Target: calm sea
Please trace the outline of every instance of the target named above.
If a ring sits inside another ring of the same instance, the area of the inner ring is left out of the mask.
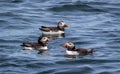
[[[120,74],[120,19],[120,0],[0,0],[0,74],[75,74]],[[64,37],[56,38],[60,36],[54,36],[56,37],[51,36],[52,40],[47,44],[49,49],[45,52],[38,54],[38,51],[34,50],[23,50],[23,49],[20,45],[24,42],[37,42],[38,37],[42,35],[42,33],[39,29],[39,27],[43,25],[46,26],[56,26],[58,21],[63,21],[69,24],[69,26],[65,31]],[[70,41],[75,42],[77,48],[94,48],[96,52],[92,55],[80,56],[70,57],[72,56],[66,56],[65,49],[62,47],[65,42],[69,42]]]

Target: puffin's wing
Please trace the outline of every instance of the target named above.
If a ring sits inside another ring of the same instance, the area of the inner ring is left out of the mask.
[[[49,27],[43,26],[40,27],[43,28],[47,28]]]
[[[49,27],[41,26],[41,28],[38,28],[42,31],[46,31],[47,32],[52,31],[56,31],[60,30],[56,27]]]
[[[87,49],[82,48],[79,48],[75,50],[81,54],[87,54]]]
[[[33,43],[24,43],[20,46],[22,46],[25,47],[23,46],[28,47],[35,47],[33,46],[37,44]]]
[[[75,50],[77,51],[81,54],[89,54],[94,52],[94,49],[89,49],[79,48]]]
[[[42,32],[43,31],[49,32],[50,30],[50,28],[41,28],[43,27],[39,28]]]

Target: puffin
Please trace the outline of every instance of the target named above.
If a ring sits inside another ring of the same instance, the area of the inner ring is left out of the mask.
[[[90,48],[89,49],[81,48],[75,48],[75,43],[71,42],[68,42],[64,44],[63,47],[66,48],[67,48],[66,53],[68,55],[83,55],[92,54],[94,51],[94,49]]]
[[[58,22],[58,23],[57,27],[50,27],[42,26],[39,28],[42,32],[44,34],[59,34],[64,33],[66,27],[68,27],[68,26],[65,22],[62,21]]]
[[[46,43],[50,41],[50,38],[48,37],[39,37],[38,39],[38,43],[24,43],[21,45],[24,49],[31,50],[36,50],[34,49],[39,50],[47,50],[48,48],[46,44],[48,44]]]

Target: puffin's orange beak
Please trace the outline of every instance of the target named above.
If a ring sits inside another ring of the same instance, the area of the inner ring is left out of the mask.
[[[64,24],[64,27],[68,27],[68,25],[66,24]]]
[[[48,38],[47,40],[49,43],[50,39],[50,38]]]
[[[67,48],[67,44],[63,44],[65,45],[62,47]]]

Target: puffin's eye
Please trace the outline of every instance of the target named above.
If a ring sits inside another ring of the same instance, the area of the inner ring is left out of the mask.
[[[69,43],[70,46],[74,46],[74,44],[73,43]]]
[[[62,22],[60,25],[61,26],[63,26]]]
[[[46,39],[46,37],[43,38]]]
[[[45,36],[44,38],[43,36],[42,41],[46,40]]]

